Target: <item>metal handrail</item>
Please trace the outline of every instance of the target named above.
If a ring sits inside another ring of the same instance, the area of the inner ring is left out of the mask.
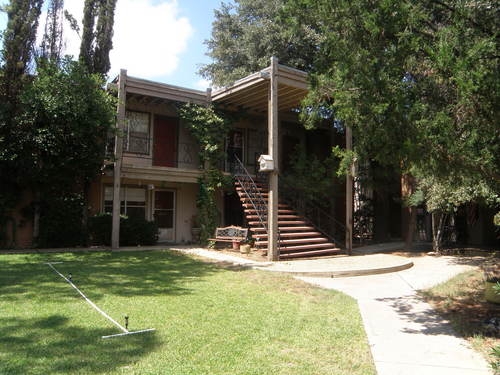
[[[311,201],[303,199],[304,195],[297,189],[289,184],[282,178],[280,178],[280,188],[281,198],[296,210],[320,232],[341,248],[345,248],[345,241],[343,240],[345,237],[346,229],[345,225],[333,217],[333,216],[318,205]],[[335,233],[332,233],[332,228],[336,228]]]
[[[243,164],[239,158],[235,154],[235,158],[237,162],[237,168],[234,174],[235,179],[237,180],[247,196],[249,198],[252,205],[257,214],[257,215],[262,226],[268,235],[268,229],[266,224],[268,207],[256,185],[254,181]]]

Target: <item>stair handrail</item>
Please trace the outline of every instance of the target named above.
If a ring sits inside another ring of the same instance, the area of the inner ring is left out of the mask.
[[[237,167],[234,173],[234,176],[244,191],[257,214],[259,220],[267,235],[268,233],[268,229],[265,223],[267,220],[267,212],[268,208],[267,204],[264,200],[260,191],[254,181],[245,167],[239,158],[234,154],[235,159],[237,162]]]
[[[336,219],[329,213],[319,206],[311,201],[307,200],[301,200],[301,203],[305,206],[301,213],[297,199],[292,199],[286,191],[301,192],[289,184],[280,176],[280,186],[285,187],[285,189],[281,189],[281,198],[288,203],[295,209],[320,232],[341,248],[345,249],[344,241],[340,240],[337,236],[332,234],[331,231],[326,228],[321,224],[320,220],[312,218],[308,212],[315,211],[317,217],[321,216],[341,229],[341,233],[346,233],[346,226],[341,222]]]

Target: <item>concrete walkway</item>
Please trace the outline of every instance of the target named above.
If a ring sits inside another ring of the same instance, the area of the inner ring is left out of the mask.
[[[494,374],[485,359],[471,348],[465,340],[457,336],[448,322],[443,319],[425,302],[417,296],[417,290],[431,287],[473,267],[468,264],[462,264],[454,257],[437,257],[427,256],[407,258],[386,254],[374,254],[359,256],[280,262],[257,262],[237,256],[203,249],[193,249],[179,248],[180,251],[217,260],[239,264],[266,270],[291,273],[303,281],[325,288],[339,290],[355,298],[358,303],[378,375],[489,375]],[[348,273],[366,276],[346,277],[337,277]],[[398,272],[376,274],[382,272],[389,272],[391,268]],[[388,244],[391,248],[398,245]],[[380,246],[375,250],[383,250]]]

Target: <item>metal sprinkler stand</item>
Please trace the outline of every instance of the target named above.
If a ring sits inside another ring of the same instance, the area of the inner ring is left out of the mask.
[[[89,304],[103,316],[113,323],[117,327],[123,332],[118,334],[102,336],[103,339],[128,335],[155,331],[155,328],[141,330],[135,331],[129,331],[128,328],[129,318],[127,314],[125,317],[125,328],[101,309],[84,294],[80,291],[72,281],[72,276],[70,273],[67,278],[59,272],[53,265],[57,263],[46,262],[46,264],[56,273],[73,287],[85,300]]]

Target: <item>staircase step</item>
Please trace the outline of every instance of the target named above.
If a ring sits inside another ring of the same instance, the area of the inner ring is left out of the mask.
[[[304,250],[317,250],[327,248],[335,248],[335,245],[330,242],[325,242],[327,243],[314,244],[302,245],[292,246],[280,247],[280,252],[296,252]]]
[[[242,205],[244,208],[251,209],[253,208],[253,204],[251,203],[242,203]],[[282,208],[289,209],[289,206],[286,204],[280,203],[279,205],[278,203],[278,208]],[[267,206],[267,201],[266,204]]]
[[[294,232],[286,233],[280,232],[280,237],[283,238],[288,238],[299,237],[303,238],[310,237],[321,236],[321,233],[316,231],[317,232]],[[260,239],[267,238],[268,234],[253,234],[252,237],[257,240]]]
[[[278,214],[278,222],[283,221],[297,219],[301,219],[301,216],[296,215],[284,214]],[[259,216],[257,215],[246,215],[246,217],[249,221],[259,219]]]
[[[255,190],[262,192],[267,192],[267,189],[262,188],[260,187],[256,187],[258,188],[254,189],[251,187],[245,188],[241,186],[239,186],[234,189],[238,192],[244,192],[250,190],[250,189]]]
[[[328,248],[330,249],[326,249],[311,251],[302,252],[290,253],[281,253],[280,251],[280,259],[282,260],[296,258],[312,257],[323,256],[332,255],[336,255],[341,253],[341,249],[337,248]]]
[[[311,231],[315,229],[314,227],[310,226],[295,226],[293,227],[279,227],[279,229],[280,233],[288,231]],[[265,231],[266,229],[259,226],[257,227],[249,227],[250,231],[254,232],[255,231]]]
[[[279,220],[278,223],[278,225],[293,225],[291,224],[299,225],[303,225],[307,224],[307,222],[302,220]],[[259,226],[261,225],[260,221],[251,221],[247,223],[251,226],[255,225]],[[267,225],[267,221],[263,221],[265,222],[263,223]]]
[[[268,194],[267,193],[263,194],[260,194],[260,196],[256,198],[258,199],[262,198],[262,199],[267,205],[268,199]],[[247,202],[251,202],[252,200],[252,199],[246,196],[247,195],[243,196],[239,195],[241,201],[246,203]]]
[[[288,205],[283,203],[278,203],[278,224],[280,235],[279,243],[280,259],[287,259],[317,256],[334,255],[342,252],[330,240],[325,237],[306,221],[303,217],[298,215],[296,211]],[[243,181],[241,185],[238,181],[234,184],[245,214],[249,228],[255,241],[255,247],[259,249],[264,255],[267,251],[268,244],[267,221],[267,211],[265,220],[261,222],[258,212],[254,207],[254,203],[258,206],[267,205],[269,200],[268,184],[262,184]]]
[[[286,240],[281,239],[279,242],[280,245],[304,244],[315,244],[330,243],[329,240],[323,237],[317,237],[313,238],[306,238],[284,239]],[[269,245],[268,244],[267,238],[266,240],[257,240],[255,244],[259,246]]]
[[[278,214],[295,214],[296,212],[296,211],[289,209],[278,209]],[[252,208],[243,209],[246,214],[255,214],[256,212],[256,210]]]

